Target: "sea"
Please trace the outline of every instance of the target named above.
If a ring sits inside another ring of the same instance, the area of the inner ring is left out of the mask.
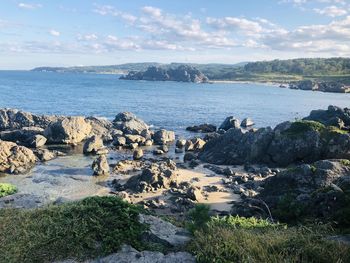
[[[325,109],[330,105],[336,105],[342,107],[350,107],[350,94],[340,94],[286,89],[274,85],[251,83],[220,83],[204,84],[173,82],[139,81],[120,80],[118,75],[106,74],[64,73],[23,71],[0,71],[0,108],[14,108],[39,114],[75,115],[105,117],[112,120],[117,113],[127,111],[132,112],[155,128],[164,128],[173,130],[178,134],[187,134],[183,131],[188,126],[208,123],[220,125],[227,116],[234,116],[239,119],[252,118],[257,127],[274,126],[283,121],[299,119],[306,116],[314,109]]]

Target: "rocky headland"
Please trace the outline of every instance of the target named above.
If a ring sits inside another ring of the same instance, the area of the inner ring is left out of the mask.
[[[204,83],[208,82],[208,78],[199,70],[192,66],[188,65],[180,65],[176,67],[165,68],[167,67],[152,66],[148,67],[146,71],[131,71],[126,75],[120,77],[120,79],[131,80],[136,80],[159,81],[172,81],[185,82]]]

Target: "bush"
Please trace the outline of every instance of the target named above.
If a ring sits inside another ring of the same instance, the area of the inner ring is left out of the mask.
[[[16,186],[6,183],[0,183],[0,198],[6,196],[13,194],[17,192],[17,190]]]
[[[196,206],[188,212],[188,215],[189,221],[187,225],[187,227],[192,233],[196,230],[205,227],[206,223],[211,219],[210,214],[209,215],[210,208],[208,205],[202,204],[196,204]]]
[[[218,224],[211,224],[206,228],[195,232],[193,240],[189,246],[189,250],[195,255],[198,262],[207,262],[213,263],[218,262],[222,263],[229,262],[248,262],[252,263],[269,262],[288,262],[292,263],[303,262],[318,262],[322,263],[343,262],[350,262],[350,250],[349,246],[340,244],[326,239],[325,236],[331,234],[331,230],[320,228],[295,227],[286,229],[277,227],[257,228],[249,227],[249,229],[245,228],[229,227]]]
[[[54,205],[43,208],[30,210],[6,209],[0,210],[0,248],[1,262],[50,262],[69,258],[84,259],[109,254],[117,251],[122,244],[128,244],[138,249],[143,247],[140,236],[145,228],[138,220],[139,208],[129,204],[116,197],[90,197],[78,202],[74,202],[61,205]]]

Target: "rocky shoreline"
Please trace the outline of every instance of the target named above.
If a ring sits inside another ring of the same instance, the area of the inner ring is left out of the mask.
[[[241,121],[233,116],[226,117],[219,127],[209,124],[198,124],[187,128],[194,136],[188,139],[180,138],[172,131],[162,129],[153,131],[145,122],[128,112],[118,113],[112,121],[91,117],[37,115],[13,109],[0,109],[0,183],[13,183],[19,191],[0,198],[0,208],[29,208],[44,207],[48,204],[63,204],[91,196],[117,196],[132,204],[137,204],[159,216],[170,216],[182,220],[199,204],[208,204],[212,215],[264,218],[272,222],[290,222],[304,218],[330,222],[346,223],[350,185],[350,109],[330,106],[325,110],[315,110],[302,120],[281,123],[275,127],[254,128],[254,121],[248,118]],[[189,240],[188,235],[174,234],[185,230],[162,221],[159,217],[145,217],[146,223],[151,226],[152,239],[164,245],[182,240],[179,244],[183,245]],[[170,257],[169,262],[180,260],[195,261],[191,254],[180,252],[165,255],[153,252],[139,252],[130,247],[108,257],[104,260],[129,258],[141,253],[146,258],[157,256],[161,259]],[[62,166],[61,160],[75,160],[78,156],[86,164],[74,163],[82,173],[77,173],[68,165]],[[38,167],[50,167],[50,163],[56,163],[57,171],[31,173]]]

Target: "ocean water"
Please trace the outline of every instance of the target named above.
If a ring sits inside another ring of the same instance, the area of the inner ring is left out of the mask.
[[[154,82],[119,80],[117,75],[85,74],[57,73],[21,71],[0,71],[0,108],[15,108],[39,114],[90,115],[112,119],[118,113],[124,111],[131,111],[151,125],[174,130],[181,135],[184,131],[185,127],[206,122],[218,125],[228,116],[232,115],[242,119],[250,116],[255,122],[257,127],[274,126],[280,122],[306,116],[313,109],[325,109],[330,104],[345,107],[350,107],[350,94],[337,94],[284,89],[269,85],[259,84],[234,84],[230,83],[202,84],[170,82]]]

